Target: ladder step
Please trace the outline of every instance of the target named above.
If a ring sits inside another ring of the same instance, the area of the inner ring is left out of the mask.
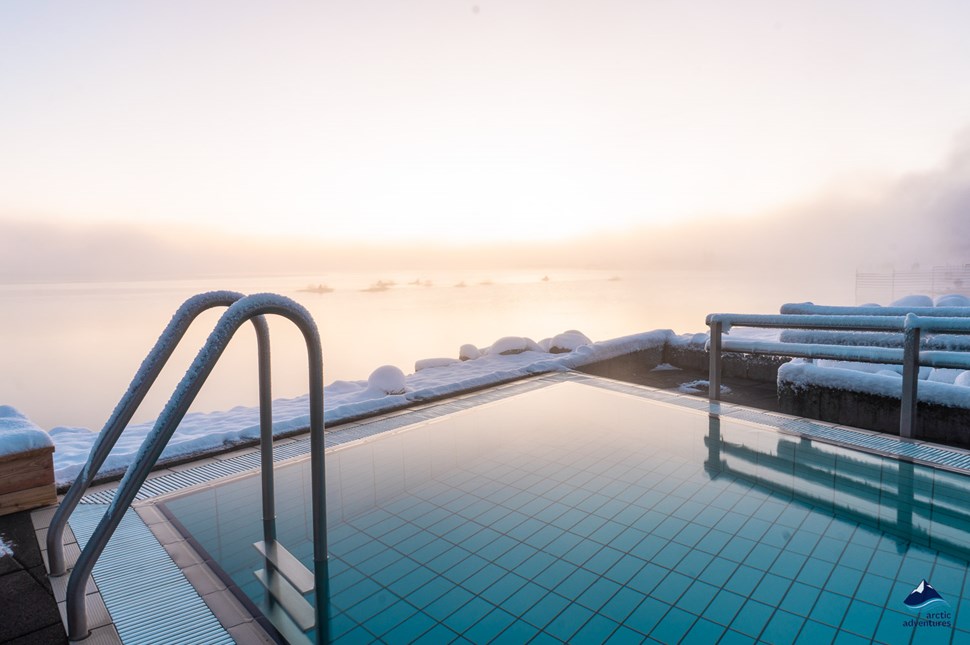
[[[258,541],[253,545],[296,589],[301,594],[308,593],[313,590],[315,585],[314,574],[278,542],[274,540],[268,543],[264,541]]]
[[[315,613],[313,608],[301,594],[280,574],[271,572],[264,569],[260,569],[254,572],[255,576],[267,590],[271,597],[267,599],[267,607],[273,607],[280,608],[288,614],[303,633],[315,625]]]
[[[289,645],[311,645],[311,641],[309,638],[279,604],[266,602],[262,607],[264,614],[283,637]]]

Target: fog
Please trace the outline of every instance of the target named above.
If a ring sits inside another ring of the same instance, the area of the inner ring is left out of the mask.
[[[677,224],[628,231],[592,234],[561,243],[525,239],[510,229],[504,243],[475,244],[475,222],[468,222],[468,242],[459,245],[417,244],[333,243],[323,239],[258,238],[201,229],[160,229],[134,223],[64,224],[9,212],[0,217],[0,281],[8,283],[29,282],[170,279],[228,276],[299,275],[341,270],[430,268],[515,268],[543,266],[632,269],[776,269],[776,276],[794,272],[818,275],[819,279],[857,268],[898,268],[967,262],[970,257],[970,133],[963,134],[948,157],[935,169],[894,178],[846,181],[815,197],[771,212],[752,215],[714,215]]]

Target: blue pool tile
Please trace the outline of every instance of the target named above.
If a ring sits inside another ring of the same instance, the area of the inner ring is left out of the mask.
[[[652,534],[647,536],[642,540],[637,545],[630,549],[629,553],[646,560],[650,560],[663,548],[667,545],[667,541],[660,537]]]
[[[863,577],[854,594],[856,598],[877,606],[885,606],[889,600],[890,593],[894,585],[894,581],[871,573],[866,573]]]
[[[438,621],[442,621],[456,611],[460,609],[467,603],[474,599],[474,595],[464,589],[458,588],[454,588],[447,593],[443,595],[425,607],[423,611]]]
[[[609,645],[638,645],[644,642],[644,635],[631,629],[624,625],[620,625],[608,638],[605,642]]]
[[[613,538],[609,543],[610,546],[624,552],[628,552],[648,535],[647,533],[639,529],[631,527],[624,527],[623,531]]]
[[[408,599],[406,600],[420,609],[424,609],[428,605],[437,600],[454,589],[454,585],[442,578],[437,577],[430,580],[424,585],[406,595]]]
[[[851,600],[846,596],[828,591],[822,591],[810,613],[810,618],[831,626],[837,627],[841,624],[847,613]]]
[[[595,554],[604,547],[598,543],[588,539],[584,539],[579,542],[562,556],[563,559],[577,566],[581,566]]]
[[[839,561],[839,566],[844,567],[849,567],[864,570],[866,569],[875,550],[874,548],[862,546],[852,543],[845,546],[842,556]]]
[[[335,606],[345,609],[349,608],[369,597],[381,590],[380,585],[370,579],[364,578],[341,592],[333,595],[332,601]]]
[[[613,633],[617,630],[619,624],[602,615],[593,615],[586,623],[572,638],[572,642],[579,643],[600,643],[608,641]]]
[[[516,570],[520,565],[538,552],[538,550],[526,544],[520,543],[514,546],[496,559],[495,563],[504,568],[511,570]]]
[[[522,618],[539,629],[544,629],[564,608],[570,604],[569,600],[554,593],[550,593],[545,596],[530,609],[522,615]]]
[[[808,645],[824,645],[832,643],[836,637],[837,631],[834,627],[818,622],[811,620],[807,620],[802,626],[797,638],[796,642]]]
[[[494,608],[492,604],[478,597],[475,597],[470,599],[459,608],[442,621],[450,628],[460,634],[464,634],[469,628],[490,613]],[[429,607],[429,614],[431,609],[433,605]]]
[[[806,621],[803,617],[792,614],[783,610],[777,610],[772,616],[759,638],[767,643],[778,643],[785,642],[791,639],[793,635],[797,635],[802,625]]]
[[[692,579],[676,572],[671,571],[657,587],[653,589],[650,595],[668,604],[675,605],[679,600],[681,596],[693,582]]]
[[[719,557],[725,558],[739,563],[743,562],[756,544],[754,541],[744,538],[736,537],[732,537],[719,553]]]
[[[349,643],[347,644],[372,642],[376,640],[375,635],[370,632],[360,625],[351,631],[346,633],[337,640],[338,643]]]
[[[699,579],[718,587],[723,586],[734,573],[739,565],[732,561],[715,557],[697,577]]]
[[[496,567],[485,567],[472,575],[462,582],[462,587],[475,594],[479,594],[496,582],[501,577],[506,574],[506,570]]]
[[[436,576],[434,572],[428,569],[421,567],[400,578],[392,584],[395,592],[403,596],[406,596],[425,584]]]
[[[574,635],[587,623],[594,613],[588,609],[577,604],[568,604],[543,630],[565,642],[570,642]]]
[[[531,640],[539,634],[539,630],[535,627],[521,620],[516,620],[490,642],[496,645],[518,645],[523,643],[538,642]]]
[[[395,627],[386,632],[383,637],[387,642],[408,643],[417,641],[421,636],[439,624],[439,623],[423,613],[419,612],[412,615]]]
[[[651,637],[665,643],[675,643],[681,641],[697,620],[698,616],[674,607],[668,611],[653,629],[650,634]]]
[[[715,596],[719,592],[718,588],[700,581],[695,580],[683,594],[679,598],[675,604],[676,607],[697,615],[702,615]]]
[[[598,611],[602,614],[617,622],[623,623],[627,618],[643,601],[646,597],[645,595],[628,587],[620,587],[617,591]]]
[[[688,523],[674,536],[673,540],[678,543],[692,548],[706,536],[710,529],[702,525],[694,523]]]
[[[474,643],[483,643],[490,642],[503,632],[516,620],[514,616],[499,608],[495,609],[482,618],[462,635]]]
[[[820,588],[824,588],[835,567],[833,563],[827,561],[809,558],[803,566],[797,579],[803,583]]]
[[[559,535],[544,547],[544,551],[554,556],[559,557],[563,556],[578,544],[583,541],[581,537],[571,533],[566,532]]]
[[[550,592],[544,588],[532,582],[527,582],[510,595],[504,599],[501,606],[514,615],[520,616],[536,605],[543,598]]]
[[[592,584],[575,599],[578,603],[590,609],[595,612],[600,610],[617,592],[622,587],[616,583],[604,578],[597,578],[593,580]]]
[[[678,518],[668,517],[659,524],[651,533],[666,540],[671,540],[682,530],[688,525],[687,521]]]
[[[530,582],[519,575],[509,572],[500,578],[480,594],[480,596],[500,607],[504,601]]]
[[[608,546],[604,546],[591,557],[583,564],[583,567],[598,574],[603,575],[619,561],[623,558],[624,553]]]
[[[865,638],[871,638],[874,634],[882,614],[882,608],[857,600],[853,600],[849,606],[844,619],[841,625],[841,630],[851,632]]]
[[[697,620],[684,637],[684,643],[717,643],[722,635],[727,629],[723,626],[715,623],[703,618]]]
[[[853,596],[862,578],[863,574],[860,570],[852,568],[836,566],[830,575],[825,588],[832,590],[845,595]]]
[[[871,639],[853,634],[852,632],[840,631],[836,636],[834,643],[837,645],[869,645],[872,643]]]
[[[747,600],[742,596],[722,588],[716,594],[705,612],[705,617],[718,623],[725,626],[729,626],[734,620],[737,613]]]
[[[717,641],[718,645],[751,645],[757,641],[751,637],[740,633],[731,629],[727,629]]]
[[[635,630],[645,635],[649,635],[655,627],[668,612],[672,607],[668,604],[663,602],[655,598],[648,597],[632,612],[625,622],[625,626]]]
[[[791,579],[797,579],[805,563],[808,559],[806,556],[795,553],[782,550],[774,562],[769,569],[769,572]]]
[[[686,554],[677,566],[677,570],[686,575],[696,578],[708,567],[711,562],[715,559],[713,555],[701,551],[693,550]]]
[[[417,609],[405,601],[399,600],[384,605],[377,603],[361,603],[347,611],[349,615],[363,623],[368,630],[380,636],[404,623],[417,613]],[[376,606],[363,611],[362,605],[370,604]],[[355,613],[361,616],[371,614],[365,619],[360,619]],[[376,609],[372,614],[371,609]]]
[[[767,532],[771,526],[771,522],[755,517],[750,517],[738,531],[735,535],[756,541],[761,541],[761,539]]]
[[[547,553],[538,550],[536,553],[520,564],[516,568],[516,572],[525,577],[532,579],[547,568],[551,564],[556,561],[555,557]]]
[[[752,597],[776,603],[787,594],[792,583],[789,579],[783,578],[774,574],[768,573],[761,580],[758,585],[752,593]]]
[[[479,526],[477,531],[462,541],[462,547],[476,553],[502,536],[501,534],[487,527]]]
[[[732,629],[754,638],[758,637],[774,612],[774,608],[754,600],[748,600],[740,609],[731,625]]]
[[[488,561],[474,554],[472,554],[440,572],[443,577],[455,583],[461,583],[488,565]]]
[[[759,543],[751,550],[743,562],[747,565],[763,571],[768,571],[774,563],[781,552],[779,548]]]
[[[724,586],[727,589],[746,597],[751,596],[764,574],[760,571],[746,565],[742,565],[738,567]]]
[[[574,600],[587,590],[598,577],[597,575],[584,569],[574,569],[555,589],[556,592],[565,597]]]
[[[646,565],[646,561],[631,555],[623,555],[604,575],[605,577],[621,584],[625,584],[637,574]]]
[[[575,565],[564,560],[559,559],[552,562],[541,572],[532,578],[533,581],[550,590],[554,589],[566,579],[576,569]]]
[[[612,521],[608,521],[591,533],[589,538],[601,544],[607,545],[612,543],[615,539],[626,531],[631,530],[630,528],[620,523]],[[614,548],[617,548],[614,544]]]
[[[821,590],[815,587],[798,582],[794,582],[791,586],[784,598],[779,607],[791,613],[805,617],[809,616],[821,591]]]
[[[676,567],[679,563],[687,554],[690,550],[689,548],[680,544],[671,541],[652,558],[653,562],[661,566],[672,569]]]
[[[959,642],[970,642],[951,639],[953,633],[950,628],[920,628],[906,624],[916,616],[916,612],[905,614],[892,611],[884,611],[875,632],[875,639],[881,642],[891,643],[900,642],[912,642],[911,638],[915,632],[919,632],[919,638],[914,642],[930,642],[935,639],[923,637],[930,637],[934,635],[945,636],[944,641]]]

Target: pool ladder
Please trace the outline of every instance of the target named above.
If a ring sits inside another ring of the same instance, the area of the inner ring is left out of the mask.
[[[73,641],[88,637],[85,591],[93,567],[128,508],[235,332],[248,320],[255,326],[258,350],[263,540],[255,545],[265,555],[266,567],[255,573],[269,589],[267,616],[289,642],[310,642],[303,632],[317,625],[316,643],[329,643],[329,576],[327,555],[324,444],[322,350],[318,330],[308,311],[290,298],[273,294],[246,295],[229,291],[215,291],[194,296],[183,302],[141,365],[126,392],[95,441],[88,459],[54,514],[46,537],[51,577],[66,574],[63,537],[65,524],[191,323],[204,311],[217,306],[228,306],[145,439],[134,461],[127,469],[109,507],[75,563],[67,587],[68,637]],[[304,335],[308,355],[314,567],[312,573],[276,540],[272,439],[272,407],[269,333],[265,314],[277,314],[293,322]],[[302,595],[314,592],[315,608]]]

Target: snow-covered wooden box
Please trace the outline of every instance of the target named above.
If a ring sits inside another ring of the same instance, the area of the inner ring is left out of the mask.
[[[49,435],[30,422],[26,417],[10,406],[0,406],[0,516],[56,503],[56,490],[54,482],[53,454],[54,446]]]

